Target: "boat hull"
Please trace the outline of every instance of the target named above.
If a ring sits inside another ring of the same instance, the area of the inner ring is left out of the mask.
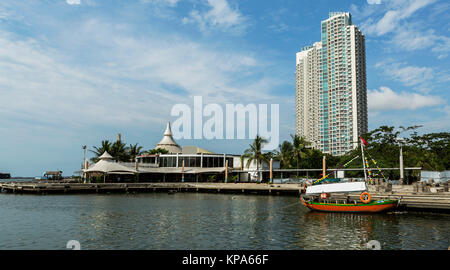
[[[306,201],[302,198],[303,204],[308,208],[314,211],[329,212],[347,212],[356,213],[354,212],[363,213],[370,213],[381,212],[393,209],[398,206],[398,200],[381,200],[372,202],[365,204],[366,203],[348,204],[327,203],[317,202],[312,202]]]

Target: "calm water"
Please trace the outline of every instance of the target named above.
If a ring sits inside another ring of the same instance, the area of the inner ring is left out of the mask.
[[[0,249],[65,249],[68,240],[79,240],[82,249],[279,249],[362,249],[369,240],[378,240],[384,249],[447,249],[450,245],[450,215],[401,213],[367,215],[361,214],[313,213],[302,206],[295,197],[283,197],[181,193],[172,195],[163,193],[108,195],[19,195],[0,193]]]

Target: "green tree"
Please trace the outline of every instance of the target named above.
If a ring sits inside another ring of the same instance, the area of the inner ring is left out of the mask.
[[[291,134],[293,150],[293,154],[295,158],[296,162],[296,166],[295,166],[298,170],[299,166],[299,160],[307,157],[310,151],[308,150],[311,150],[306,147],[310,145],[310,143],[303,137],[301,137],[296,134],[294,135]],[[297,171],[297,175],[298,177],[298,173]]]
[[[157,154],[165,154],[169,153],[169,151],[165,149],[161,148],[154,148],[156,149],[149,150],[144,153],[147,154],[152,155]]]
[[[275,150],[275,159],[280,161],[280,167],[283,169],[287,169],[292,168],[293,147],[292,145],[293,144],[288,141],[284,141],[283,143],[279,145],[279,150]]]
[[[137,143],[134,145],[130,144],[128,148],[128,154],[130,158],[130,161],[134,162],[136,158],[136,156],[138,156],[143,153],[142,152],[143,147],[142,146],[138,146],[138,143]]]
[[[261,161],[269,162],[270,157],[272,153],[262,153],[262,149],[263,145],[267,143],[268,141],[258,135],[257,135],[252,144],[249,144],[250,148],[246,149],[243,156],[247,158],[248,158],[247,164],[246,165],[248,169],[253,161],[257,162],[256,163],[257,168],[258,180],[256,181],[261,181],[261,174],[260,176],[259,168]]]
[[[103,140],[101,144],[101,146],[97,147],[98,146],[93,146],[93,150],[88,150],[91,152],[95,154],[95,156],[90,160],[93,162],[97,162],[99,157],[106,151],[107,152],[112,156],[115,161],[118,161],[127,162],[130,160],[130,156],[128,152],[128,147],[127,149],[126,144],[120,141],[117,141],[113,143],[107,140]]]
[[[101,146],[97,147],[98,146],[93,146],[93,150],[88,150],[91,152],[95,154],[95,156],[90,159],[92,163],[93,162],[98,162],[98,158],[105,152],[108,152],[110,155],[112,151],[112,143],[107,140],[103,140],[101,143]]]
[[[130,159],[130,157],[126,143],[123,142],[119,140],[112,145],[111,152],[110,154],[112,155],[115,161],[128,162]]]

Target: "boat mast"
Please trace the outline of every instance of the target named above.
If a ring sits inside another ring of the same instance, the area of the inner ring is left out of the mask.
[[[365,158],[364,154],[363,145],[362,141],[360,141],[361,149],[362,157],[362,161],[363,165],[364,173],[365,182],[367,182],[367,176],[365,162]]]

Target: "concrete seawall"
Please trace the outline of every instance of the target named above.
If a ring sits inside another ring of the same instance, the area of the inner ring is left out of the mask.
[[[165,192],[169,193],[184,192],[198,192],[239,194],[278,195],[300,196],[302,193],[302,185],[298,184],[267,184],[245,183],[89,183],[21,182],[11,182],[7,183],[0,183],[1,192],[27,194],[66,194],[101,193],[130,193],[153,192]],[[372,199],[393,198],[403,197],[401,201],[399,209],[404,210],[443,212],[450,212],[450,191],[436,193],[426,192],[414,192],[414,186],[394,186],[388,189],[381,189],[376,186],[369,186],[369,191],[372,195]],[[332,194],[332,199],[340,200],[345,198],[345,194]],[[359,194],[350,195],[351,200],[359,201]]]

